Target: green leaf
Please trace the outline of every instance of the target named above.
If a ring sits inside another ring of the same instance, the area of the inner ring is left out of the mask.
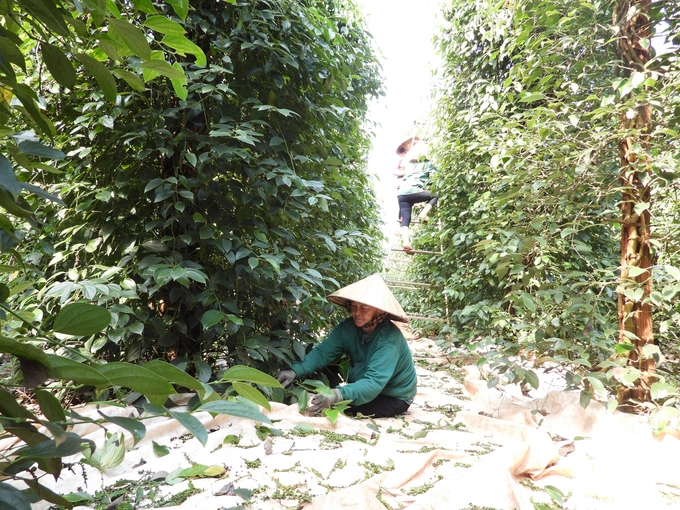
[[[55,440],[51,439],[40,443],[34,446],[21,448],[13,453],[23,458],[59,458],[71,456],[81,452],[86,448],[84,440],[77,433],[67,432],[65,441],[57,445]]]
[[[49,1],[31,0],[20,0],[21,7],[44,23],[52,31],[63,37],[69,38],[71,35],[67,25],[62,14],[57,8],[54,2]]]
[[[324,410],[324,413],[329,420],[334,424],[336,423],[340,415],[340,412],[336,409],[330,408]]]
[[[50,365],[47,356],[44,351],[30,344],[5,337],[0,336],[0,353],[11,354],[15,356],[19,356],[33,360],[49,369]]]
[[[162,457],[169,454],[170,453],[169,448],[156,442],[157,441],[152,441],[153,450],[155,454],[159,457]]]
[[[131,2],[136,8],[142,12],[153,15],[158,13],[153,4],[150,0],[131,0]]]
[[[207,383],[212,375],[212,368],[205,362],[198,360],[193,361],[194,367],[196,371],[198,380],[203,383]]]
[[[32,155],[48,159],[56,159],[60,160],[65,158],[65,154],[61,151],[48,147],[39,142],[33,141],[23,141],[18,146],[20,153]]]
[[[534,371],[530,370],[526,370],[524,373],[524,378],[534,389],[538,389],[540,383],[537,375]]]
[[[584,409],[587,408],[593,396],[594,395],[590,392],[584,390],[580,392],[580,404]]]
[[[176,14],[183,20],[185,20],[188,13],[189,7],[189,0],[166,0],[168,4],[172,6]]]
[[[52,76],[59,84],[73,91],[76,81],[77,75],[72,63],[60,49],[48,43],[42,42],[40,47],[45,65]]]
[[[66,358],[50,354],[46,354],[50,365],[50,372],[53,378],[68,381],[73,381],[78,384],[91,385],[101,389],[112,385],[111,381],[94,367],[89,365]]]
[[[34,185],[27,183],[22,182],[21,185],[24,189],[32,193],[43,197],[60,204],[61,206],[66,204],[58,197],[45,191],[38,187]]]
[[[114,75],[122,79],[134,90],[138,92],[145,92],[146,88],[142,79],[138,75],[128,71],[120,69],[115,69],[111,71]]]
[[[680,281],[680,270],[676,267],[669,265],[665,265],[664,267],[667,273],[675,279],[675,280]]]
[[[17,402],[15,397],[5,389],[0,388],[0,413],[2,416],[14,418],[25,418],[31,420],[35,420],[37,419],[33,413]],[[6,423],[4,427],[8,427]],[[44,436],[46,440],[48,438]]]
[[[646,273],[647,271],[646,269],[635,266],[628,266],[628,276],[631,278],[635,278],[641,275]]]
[[[34,397],[38,402],[41,411],[46,418],[52,422],[64,422],[66,419],[63,409],[60,402],[50,391],[44,390],[36,390]]]
[[[25,57],[14,41],[6,37],[0,37],[0,54],[6,62],[10,62],[20,67],[26,73]]]
[[[244,325],[243,319],[235,315],[231,314],[226,314],[226,316],[230,322],[231,322],[240,326]]]
[[[222,400],[203,403],[196,411],[206,411],[212,413],[225,414],[239,417],[246,418],[265,423],[271,423],[271,420],[257,409],[239,402],[231,402]]]
[[[659,399],[663,399],[671,395],[678,395],[678,388],[668,383],[657,381],[652,384],[650,391],[651,397],[655,400]]]
[[[267,387],[282,388],[281,384],[273,377],[254,368],[242,365],[235,365],[226,370],[221,377],[221,381],[239,381],[252,383]]]
[[[189,413],[174,411],[169,408],[168,412],[171,417],[175,419],[205,446],[208,436],[206,428],[199,420]]]
[[[17,196],[21,193],[22,187],[21,183],[16,178],[11,164],[7,158],[0,154],[0,186],[16,196]]]
[[[144,364],[143,367],[153,372],[169,382],[194,390],[200,393],[204,393],[204,388],[200,381],[196,380],[187,373],[173,365],[157,359]]]
[[[145,60],[151,59],[151,49],[146,37],[142,31],[127,21],[122,19],[110,18],[108,20],[109,27],[112,28],[115,33],[119,35],[127,47],[131,50],[133,54]]]
[[[166,45],[176,50],[179,54],[184,55],[187,53],[196,56],[196,66],[205,67],[207,63],[207,59],[205,54],[202,49],[184,36],[182,35],[166,35],[161,42]]]
[[[636,349],[635,345],[631,343],[624,342],[620,342],[615,345],[615,352],[618,354],[625,354]]]
[[[21,491],[6,483],[0,481],[0,510],[31,510],[31,506],[29,502]]]
[[[99,371],[110,380],[112,384],[132,389],[141,393],[147,396],[154,395],[162,397],[176,393],[172,385],[155,373],[141,366],[120,362],[111,362],[113,363],[103,364],[98,366]]]
[[[168,63],[163,60],[149,60],[140,64],[140,68],[145,70],[152,71],[167,77],[171,79],[186,79],[183,71],[174,67]]]
[[[107,435],[107,439],[104,445],[93,452],[89,450],[84,450],[85,458],[85,462],[103,471],[114,468],[121,464],[124,459],[125,450],[124,445],[124,434],[119,434]],[[91,453],[88,455],[88,451]]]
[[[28,479],[24,479],[24,481],[38,497],[44,500],[59,506],[64,507],[71,507],[70,502],[60,495],[47,488],[41,484],[36,480]]]
[[[188,97],[187,80],[184,74],[183,69],[179,63],[176,62],[171,66],[175,69],[182,72],[182,78],[171,78],[171,82],[176,95],[181,99],[184,100]]]
[[[108,101],[114,104],[116,103],[117,92],[117,88],[115,80],[113,76],[107,67],[92,57],[88,55],[76,52],[75,57],[91,75],[95,78],[105,97]]]
[[[53,329],[57,332],[77,336],[88,336],[100,332],[108,326],[111,320],[111,315],[109,311],[102,307],[86,303],[73,303],[65,306],[61,309],[54,320]]]
[[[4,208],[7,212],[15,216],[23,218],[29,217],[34,215],[33,211],[23,208],[16,204],[14,200],[11,195],[6,192],[0,186],[0,207]],[[2,157],[0,154],[0,162]]]
[[[519,102],[522,103],[529,103],[539,101],[545,99],[545,97],[542,93],[536,92],[532,92],[534,93],[527,93],[519,98]]]
[[[267,399],[260,391],[253,387],[247,384],[242,383],[237,381],[233,381],[232,384],[233,389],[240,395],[249,400],[271,411],[271,406]]]
[[[170,35],[182,35],[186,33],[186,30],[178,23],[165,16],[157,15],[155,16],[151,16],[145,20],[144,25],[157,32]]]
[[[41,112],[37,106],[34,93],[30,88],[23,84],[16,84],[13,88],[14,93],[32,119],[38,126],[43,133],[51,137],[55,134],[55,129],[53,123]]]
[[[201,322],[205,330],[219,323],[225,318],[225,314],[221,311],[217,310],[208,310],[202,315]]]
[[[560,505],[564,505],[564,495],[559,489],[555,487],[550,485],[545,485],[544,489],[553,500]]]
[[[603,396],[606,395],[606,391],[603,383],[598,378],[589,376],[585,378],[590,382],[594,391],[599,394]]]
[[[98,413],[107,421],[127,430],[132,434],[135,446],[141,439],[143,439],[146,433],[146,428],[143,422],[139,420],[127,417],[109,416],[98,410]]]

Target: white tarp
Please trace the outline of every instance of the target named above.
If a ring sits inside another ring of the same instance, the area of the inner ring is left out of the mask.
[[[668,433],[655,437],[644,417],[607,411],[596,401],[585,410],[580,406],[578,393],[556,389],[532,396],[523,396],[515,386],[489,389],[473,364],[459,369],[428,340],[410,340],[418,370],[419,391],[408,413],[402,417],[372,420],[341,417],[334,426],[327,418],[300,415],[296,407],[273,403],[269,416],[281,434],[258,438],[256,422],[224,415],[212,419],[208,413],[195,414],[210,430],[205,448],[174,420],[156,418],[145,421],[148,433],[135,447],[126,431],[128,451],[121,465],[103,474],[86,465],[87,484],[77,468],[74,474],[65,470],[59,482],[42,481],[62,493],[83,491],[91,494],[122,479],[137,479],[154,474],[161,479],[167,473],[196,464],[223,466],[227,470],[221,478],[192,478],[191,484],[201,491],[174,508],[212,510],[233,508],[326,510],[330,509],[385,510],[466,509],[472,506],[500,509],[534,510],[534,503],[555,504],[543,487],[556,488],[565,496],[564,508],[583,510],[659,509],[680,508],[680,441]],[[91,425],[74,430],[102,445],[105,433],[99,426]],[[162,485],[160,490],[173,495],[188,488],[189,479],[173,485]],[[169,448],[170,454],[160,457],[153,453],[152,441]],[[106,414],[127,416],[133,411],[106,406]],[[238,495],[240,488],[254,491],[249,502]],[[223,444],[226,436],[239,436],[239,444]],[[78,412],[98,416],[91,407]],[[35,504],[35,510],[47,509],[49,504]],[[108,431],[121,431],[113,424]]]

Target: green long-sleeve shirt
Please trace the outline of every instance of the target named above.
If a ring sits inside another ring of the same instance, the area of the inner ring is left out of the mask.
[[[381,394],[398,398],[408,402],[416,395],[417,381],[415,368],[409,347],[401,331],[390,320],[383,320],[372,333],[365,335],[354,323],[353,319],[349,318],[336,326],[325,340],[316,346],[305,358],[302,362],[294,363],[291,367],[299,379],[335,361],[344,353],[348,353],[350,358],[350,366],[348,374],[348,384],[338,387],[344,400],[351,400],[354,405],[361,405],[371,401]]]

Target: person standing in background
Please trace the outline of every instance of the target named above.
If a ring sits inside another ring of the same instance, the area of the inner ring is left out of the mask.
[[[396,174],[399,180],[397,196],[399,206],[401,233],[404,251],[412,253],[410,225],[412,218],[412,209],[415,203],[427,202],[423,209],[418,216],[418,222],[427,222],[427,215],[436,204],[439,197],[438,193],[433,194],[428,190],[431,176],[436,170],[433,164],[429,161],[427,144],[416,137],[411,137],[397,147],[397,154],[404,153],[398,164]]]

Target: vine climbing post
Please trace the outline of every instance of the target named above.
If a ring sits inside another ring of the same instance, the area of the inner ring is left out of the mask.
[[[650,249],[651,189],[650,155],[648,150],[652,121],[651,105],[641,97],[630,96],[637,87],[641,87],[649,73],[651,31],[650,18],[651,0],[617,0],[613,15],[613,23],[617,38],[617,54],[626,87],[624,100],[631,106],[622,114],[621,123],[620,152],[621,157],[620,182],[622,189],[621,276],[618,299],[619,342],[633,343],[636,348],[629,353],[629,367],[639,370],[640,374],[632,387],[623,387],[618,396],[619,403],[628,406],[632,400],[643,401],[649,400],[650,386],[654,382],[655,362],[646,346],[654,344],[653,333],[652,306],[649,298],[652,288],[652,265]]]

